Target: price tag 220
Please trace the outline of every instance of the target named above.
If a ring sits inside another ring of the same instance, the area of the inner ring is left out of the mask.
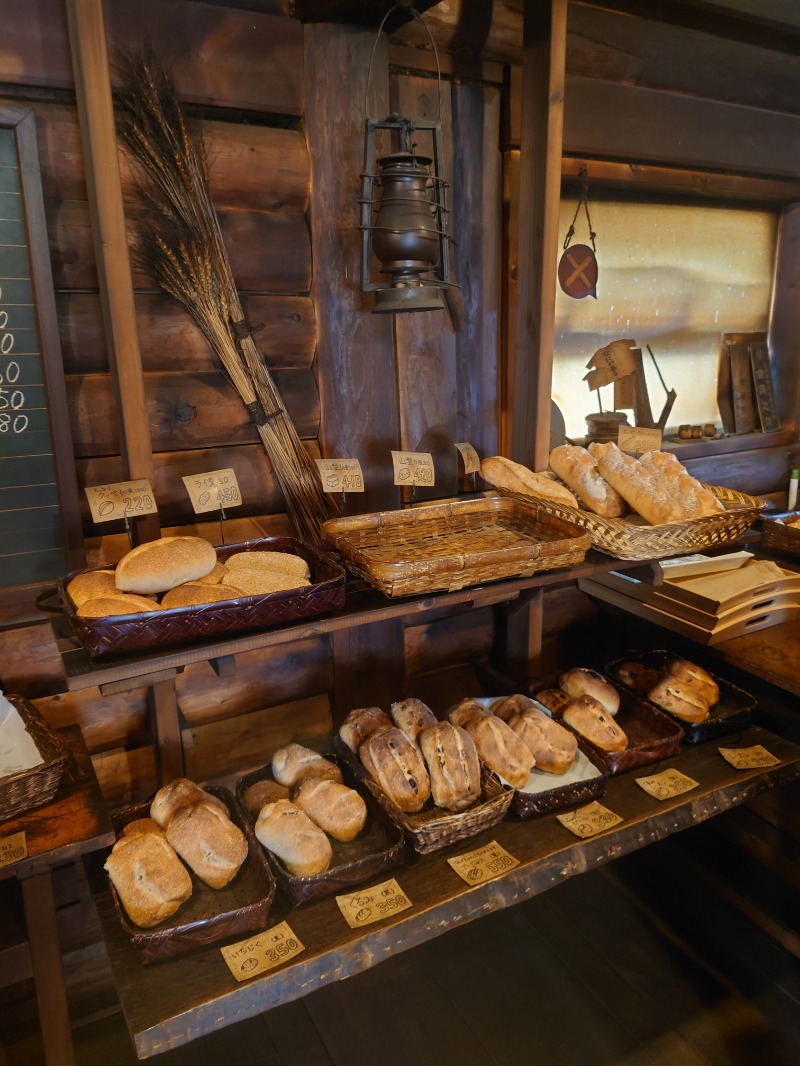
[[[195,513],[204,513],[242,505],[242,498],[234,469],[222,469],[205,473],[186,476],[182,478]]]
[[[86,486],[85,491],[90,508],[93,522],[100,523],[121,519],[125,520],[151,513],[157,513],[157,507],[152,489],[147,479],[97,486]]]

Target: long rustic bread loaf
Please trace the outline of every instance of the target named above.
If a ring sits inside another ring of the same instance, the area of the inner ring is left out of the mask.
[[[641,455],[641,461],[644,467],[658,477],[663,477],[667,489],[682,510],[682,517],[686,520],[722,512],[724,508],[711,491],[689,473],[673,453],[658,451],[652,451]]]
[[[577,740],[575,736],[539,708],[530,707],[513,714],[508,720],[508,725],[520,738],[533,755],[536,768],[551,774],[558,775],[565,773],[574,762],[577,751]]]
[[[585,695],[571,701],[564,711],[562,717],[564,722],[595,746],[605,752],[612,753],[626,750],[628,746],[627,735],[608,713],[603,706],[591,697]]]
[[[222,889],[235,877],[247,857],[248,847],[244,834],[217,805],[206,800],[202,800],[179,808],[171,818],[165,832],[167,840],[182,859],[205,884],[214,889]]]
[[[689,684],[666,672],[656,683],[647,690],[647,698],[659,707],[682,720],[692,723],[702,722],[708,719],[710,711],[708,703],[704,696]]]
[[[669,674],[688,684],[698,692],[708,702],[709,706],[713,706],[719,701],[720,693],[718,684],[708,672],[698,665],[681,657],[675,656],[668,659],[664,664],[664,670]]]
[[[325,777],[341,783],[342,773],[338,766],[314,750],[297,743],[293,742],[278,749],[274,752],[271,765],[274,778],[280,784],[293,788],[304,778],[312,776]]]
[[[422,730],[417,737],[430,777],[432,798],[436,806],[450,811],[459,812],[466,809],[479,799],[481,792],[481,776],[479,758],[473,741],[465,730],[443,720]]]
[[[150,816],[160,828],[165,829],[178,809],[191,803],[203,800],[214,803],[227,817],[229,813],[223,800],[206,791],[193,781],[187,778],[176,778],[159,789],[151,801]]]
[[[585,448],[573,445],[562,445],[550,451],[549,464],[551,468],[580,500],[587,509],[603,517],[619,517],[625,513],[626,507],[625,501],[600,473],[596,457]]]
[[[623,452],[612,442],[590,444],[590,450],[597,459],[600,473],[637,513],[649,523],[655,525],[683,520],[683,511],[669,490],[663,477],[659,477],[642,464],[640,460]]]
[[[523,465],[501,456],[486,457],[481,464],[481,477],[494,487],[504,489],[524,495],[538,497],[559,504],[577,508],[578,503],[573,493],[545,473],[534,472]]]
[[[339,735],[342,740],[354,753],[358,753],[360,747],[364,740],[374,731],[381,731],[392,728],[393,724],[391,718],[379,707],[354,708],[347,715],[339,729]]]
[[[335,840],[342,842],[350,842],[361,832],[367,820],[367,809],[363,798],[354,790],[334,780],[318,777],[307,777],[302,779],[292,793],[292,802],[302,809],[314,823]]]
[[[436,725],[438,719],[424,702],[413,697],[390,704],[389,714],[395,726],[401,730],[411,741],[416,743],[421,730],[427,727]]]
[[[255,833],[261,844],[279,858],[294,876],[305,877],[317,875],[327,870],[331,863],[333,854],[330,841],[325,833],[297,806],[289,800],[280,799],[263,807],[256,822]]]
[[[474,742],[480,760],[489,768],[505,780],[514,788],[521,788],[527,783],[534,761],[532,753],[507,723],[490,713],[467,721],[464,727]]]
[[[591,696],[601,704],[611,715],[616,715],[620,705],[620,695],[617,689],[597,672],[588,668],[572,667],[559,676],[559,688],[571,697],[575,698],[585,695]]]
[[[105,863],[105,868],[127,915],[135,924],[143,928],[151,928],[171,917],[192,894],[191,877],[162,832],[134,832],[120,838],[113,847]]]
[[[410,813],[420,811],[431,794],[430,779],[420,751],[398,728],[392,727],[389,729],[370,733],[359,747],[359,755],[364,766],[382,791],[399,810]]]

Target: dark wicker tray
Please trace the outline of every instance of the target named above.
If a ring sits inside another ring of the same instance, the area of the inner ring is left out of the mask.
[[[76,636],[91,656],[137,652],[202,641],[293,622],[308,617],[341,609],[345,599],[345,570],[330,554],[287,536],[254,540],[215,548],[221,562],[234,553],[251,550],[291,552],[304,558],[310,567],[312,584],[301,588],[263,595],[242,596],[234,600],[96,619],[80,618],[66,592],[66,587],[79,571],[72,572],[57,583],[61,608],[69,619]]]
[[[369,792],[357,786],[349,767],[334,755],[326,753],[326,757],[337,763],[342,770],[345,783],[357,790],[367,804],[368,815],[366,825],[357,838],[350,842],[338,842],[329,837],[334,856],[329,869],[317,875],[302,877],[294,876],[279,858],[265,848],[264,851],[273,869],[279,885],[292,904],[296,906],[341,892],[346,892],[377,875],[402,863],[405,855],[405,843],[402,831],[386,814]],[[239,778],[236,784],[236,797],[242,815],[250,824],[254,825],[244,806],[243,795],[251,785],[262,779],[273,779],[270,765]]]
[[[711,708],[709,718],[702,722],[693,723],[683,721],[658,707],[660,712],[674,719],[683,729],[687,743],[698,743],[744,729],[751,724],[757,701],[755,697],[715,674],[711,674],[719,686],[720,698],[717,704]],[[616,678],[616,671],[623,662],[636,661],[649,668],[660,669],[668,658],[674,657],[674,653],[663,649],[653,649],[645,651],[631,651],[607,664],[605,669],[619,688],[624,684]]]
[[[248,856],[234,879],[224,888],[217,890],[208,887],[189,869],[193,888],[192,895],[171,918],[150,929],[143,929],[130,921],[109,879],[110,890],[121,926],[144,964],[149,964],[265,928],[277,884],[268,863],[247,819],[243,818],[233,795],[228,789],[205,785],[206,791],[225,801],[233,820],[245,834],[248,844]],[[118,833],[130,820],[149,816],[150,801],[126,809],[113,816],[112,821]]]
[[[796,557],[800,556],[800,512],[789,512],[788,513],[771,517],[764,516],[762,520],[762,545],[767,549]]]
[[[607,677],[617,688],[620,694],[620,707],[615,719],[626,734],[629,742],[626,750],[619,752],[605,752],[581,738],[589,746],[595,751],[608,768],[612,775],[653,763],[678,752],[684,734],[678,723],[651,704],[620,684]],[[531,693],[535,699],[537,690],[553,685],[540,685]]]
[[[458,590],[465,587],[515,577],[527,577],[539,571],[575,566],[582,562],[591,542],[588,534],[567,521],[549,514],[536,503],[492,497],[415,507],[400,511],[381,512],[330,520],[323,524],[321,535],[343,555],[349,568],[390,597]]]
[[[456,813],[441,810],[429,799],[421,811],[414,813],[403,812],[397,808],[379,787],[358,759],[338,736],[333,743],[342,762],[347,765],[383,808],[391,819],[404,831],[416,852],[426,854],[472,837],[501,821],[509,809],[514,790],[503,784],[497,776],[482,767],[482,793],[480,799],[465,811]]]
[[[605,793],[609,775],[609,768],[592,747],[579,738],[577,757],[571,768],[564,775],[556,775],[533,768],[526,788],[515,790],[512,802],[513,809],[519,817],[526,818],[562,810],[600,799]],[[492,705],[505,697],[478,698],[478,702],[490,709]],[[550,710],[537,703],[538,708],[551,717]]]
[[[67,748],[52,731],[35,706],[23,697],[6,694],[6,698],[16,710],[43,760],[40,765],[0,778],[0,821],[4,821],[49,803],[56,796],[71,757]]]

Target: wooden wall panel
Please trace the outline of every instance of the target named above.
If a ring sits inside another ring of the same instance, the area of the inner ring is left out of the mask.
[[[491,648],[493,625],[491,607],[467,612],[418,626],[406,627],[404,635],[408,694],[413,695],[414,676],[467,661],[472,657],[487,658]],[[456,702],[463,694],[454,692],[452,702]],[[443,714],[447,707],[433,708],[438,714]]]
[[[774,377],[777,383],[776,394],[777,407],[784,427],[795,429],[800,428],[800,311],[797,296],[800,286],[800,202],[785,207],[780,224],[769,334],[769,345]]]

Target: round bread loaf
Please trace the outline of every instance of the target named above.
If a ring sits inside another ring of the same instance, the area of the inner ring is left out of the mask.
[[[78,616],[88,618],[99,618],[142,613],[161,610],[160,605],[144,596],[117,592],[99,596],[85,601],[77,611]]]
[[[148,832],[124,836],[115,843],[104,865],[122,906],[132,922],[143,928],[151,928],[172,916],[192,893],[192,882],[188,872],[162,833]]]
[[[121,831],[120,837],[134,836],[149,833],[164,833],[160,826],[150,817],[143,817],[134,819],[124,825]]]
[[[354,790],[336,781],[318,777],[306,777],[298,784],[292,795],[292,800],[314,823],[335,840],[342,842],[350,842],[361,832],[367,820],[367,809],[363,798]]]
[[[564,711],[562,717],[567,724],[596,747],[605,752],[612,753],[627,750],[628,740],[625,733],[601,704],[591,697],[585,695],[571,701]]]
[[[389,716],[380,707],[354,708],[347,715],[339,730],[339,735],[342,740],[354,753],[358,753],[360,746],[370,733],[392,728],[393,723]]]
[[[616,715],[620,705],[620,695],[616,688],[595,671],[587,668],[574,667],[568,670],[559,677],[559,687],[572,698],[577,698],[584,695],[590,696],[598,702],[612,715]]]
[[[332,848],[328,836],[302,810],[289,800],[281,799],[265,806],[260,812],[255,827],[255,834],[262,845],[280,859],[295,877],[307,877],[319,874],[328,869],[332,860]]]
[[[290,799],[290,791],[288,787],[270,779],[266,778],[256,782],[247,789],[243,796],[243,804],[251,818],[256,819],[262,808],[269,803],[274,802],[278,799]]]
[[[114,570],[103,569],[90,571],[76,575],[67,585],[66,591],[77,610],[88,600],[117,593]]]
[[[376,730],[369,734],[361,744],[358,753],[364,766],[383,793],[401,811],[411,813],[421,810],[431,793],[429,776],[419,749],[395,726],[385,730]]]
[[[419,734],[422,729],[437,724],[437,719],[429,707],[420,700],[414,697],[390,704],[389,715],[395,726],[401,730],[411,741],[416,743]]]
[[[162,593],[179,584],[206,576],[214,569],[217,559],[213,546],[203,538],[191,536],[177,536],[161,538],[141,544],[131,550],[117,564],[115,575],[117,588],[123,591],[142,593]]]
[[[228,557],[225,565],[231,570],[236,571],[241,568],[248,569],[262,569],[268,572],[283,572],[307,580],[311,578],[309,564],[301,557],[292,553],[273,551],[253,550],[236,553]]]
[[[577,740],[575,736],[544,712],[532,706],[514,714],[508,721],[509,726],[520,738],[533,755],[537,769],[556,775],[565,773],[574,762],[577,751]]]
[[[212,794],[207,792],[194,782],[186,778],[177,778],[158,789],[151,803],[150,810],[150,817],[164,830],[178,809],[190,803],[205,800],[215,804],[227,817],[229,813],[225,804],[222,800]]]
[[[240,598],[243,593],[239,589],[227,584],[210,584],[197,581],[187,582],[167,591],[163,596],[161,602],[162,609],[179,608],[231,600]]]
[[[222,563],[218,560],[215,564],[214,568],[206,575],[196,580],[205,584],[220,584],[229,583],[230,573],[226,565]]]
[[[480,760],[489,768],[505,780],[514,788],[521,788],[527,783],[534,761],[533,756],[528,748],[507,723],[491,714],[469,720],[464,727],[474,742]]]
[[[247,840],[239,827],[213,803],[206,800],[201,800],[181,807],[173,815],[166,828],[167,841],[198,877],[212,889],[224,888],[237,874],[248,854]]]
[[[342,777],[340,769],[333,763],[314,750],[293,742],[276,750],[272,759],[272,770],[275,780],[282,785],[293,788],[304,778],[311,776],[324,777],[341,783]]]
[[[456,812],[465,810],[479,799],[481,792],[481,778],[479,758],[473,741],[465,729],[443,721],[425,728],[419,733],[418,742],[428,770],[433,801],[437,807]]]
[[[242,566],[235,569],[230,568],[228,581],[239,590],[239,595],[266,595],[301,588],[311,584],[308,580],[295,574],[279,570],[269,570],[258,567],[246,567]]]

